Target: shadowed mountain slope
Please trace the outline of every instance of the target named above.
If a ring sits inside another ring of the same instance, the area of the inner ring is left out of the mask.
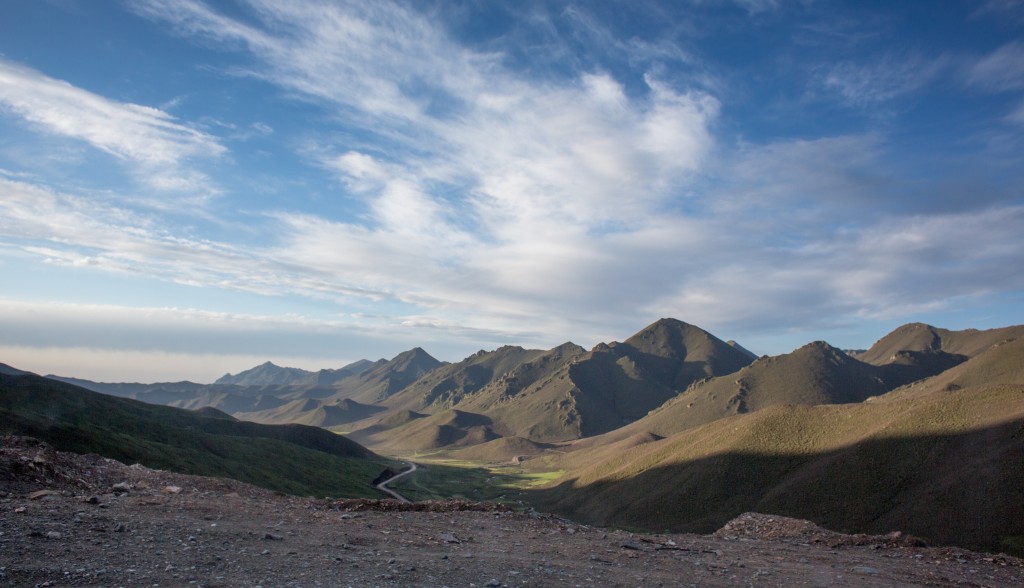
[[[723,419],[627,449],[609,446],[564,456],[557,464],[571,471],[561,483],[538,494],[539,505],[588,523],[660,530],[710,532],[741,512],[754,511],[809,519],[831,528],[854,532],[905,531],[936,542],[999,550],[1024,532],[1024,384],[997,384],[854,404],[809,406],[775,406]]]
[[[3,363],[0,363],[0,374],[12,376],[27,375],[34,375],[29,372],[17,369]]]
[[[493,421],[485,416],[452,409],[421,418],[411,416],[402,426],[376,431],[372,428],[353,432],[349,437],[360,442],[377,447],[380,451],[402,452],[409,451],[430,450],[445,447],[463,447],[487,442],[500,437],[493,429]]]
[[[373,405],[362,404],[349,399],[340,400],[307,398],[294,400],[273,408],[251,412],[235,412],[234,416],[241,420],[270,424],[293,423],[326,428],[337,427],[344,424],[363,420],[386,409]]]
[[[388,406],[416,411],[449,409],[459,404],[467,398],[477,393],[486,386],[500,379],[508,380],[508,375],[517,367],[550,353],[542,350],[530,350],[515,346],[504,346],[493,351],[480,351],[459,362],[446,365],[425,376],[385,402]],[[572,346],[565,352],[569,355],[582,353],[584,349],[566,344],[561,347]]]
[[[921,396],[942,392],[949,392],[967,388],[974,389],[1002,385],[1024,385],[1024,336],[995,343],[982,354],[932,377],[904,386],[882,397],[870,399],[874,402],[888,402],[910,397]]]
[[[517,436],[541,443],[565,441],[603,433],[640,418],[677,394],[696,379],[733,372],[750,363],[750,355],[694,326],[672,319],[661,319],[625,341],[597,345],[590,353],[569,342],[546,352],[507,346],[491,353],[481,352],[463,361],[443,368],[391,398],[386,405],[407,410],[430,412],[451,407],[489,417],[493,432],[503,436]],[[365,440],[372,446],[380,437],[376,436]]]
[[[0,431],[39,438],[62,450],[83,453],[96,453],[128,463],[136,462],[152,467],[194,474],[230,477],[289,493],[341,496],[376,496],[371,481],[388,463],[352,441],[318,428],[299,425],[272,426],[236,421],[221,413],[200,413],[101,394],[38,376],[0,376]]]
[[[594,447],[638,434],[649,433],[666,436],[733,415],[757,411],[773,405],[808,405],[854,403],[885,392],[894,387],[886,383],[882,369],[856,360],[824,342],[813,342],[787,354],[771,357],[763,357],[731,375],[702,380],[693,384],[684,392],[637,421],[602,436],[580,442],[577,447]]]

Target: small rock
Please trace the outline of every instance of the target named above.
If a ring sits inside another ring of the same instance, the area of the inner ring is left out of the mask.
[[[178,494],[182,492],[182,488],[178,486],[169,485],[171,486],[165,486],[161,491],[165,494]]]
[[[459,544],[462,542],[454,534],[448,533],[442,533],[438,535],[438,539],[443,542]]]
[[[56,491],[48,489],[32,492],[29,496],[29,500],[37,500],[48,497],[53,496],[58,496],[61,494]]]
[[[127,482],[121,482],[114,485],[110,488],[116,493],[129,493],[132,489],[131,485]]]
[[[26,507],[21,506],[23,507],[18,507],[14,509],[14,513],[25,513],[27,509],[26,508]]]
[[[268,532],[264,534],[264,539],[269,540],[274,540],[278,541],[283,540],[283,536],[273,534]]]
[[[51,531],[46,533],[46,538],[51,539],[58,540],[62,538],[62,534],[59,532],[55,531]]]
[[[123,523],[119,522],[114,526],[113,531],[116,532],[127,532],[127,526]]]
[[[95,504],[99,504],[100,500],[98,496],[92,495],[94,496],[90,496],[84,500],[85,503],[95,505]]]
[[[622,549],[637,550],[642,550],[642,546],[637,543],[633,542],[626,542],[621,545]]]
[[[483,585],[487,588],[497,588],[503,585],[502,584],[502,583],[496,579],[491,579],[491,580],[487,582],[487,583]]]
[[[868,575],[877,575],[881,573],[878,569],[872,567],[866,566],[856,566],[851,569],[852,572],[857,573]]]

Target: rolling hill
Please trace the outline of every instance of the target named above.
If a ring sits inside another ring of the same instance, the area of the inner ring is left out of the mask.
[[[947,354],[966,358],[973,357],[985,351],[993,345],[1005,340],[1024,336],[1024,325],[985,330],[970,329],[959,331],[954,331],[920,323],[911,323],[899,327],[879,340],[869,349],[857,358],[864,362],[876,365],[883,365],[900,359],[901,352],[917,352]]]
[[[1024,341],[1016,340],[991,347],[954,368],[932,378],[862,402],[822,405],[776,405],[719,419],[664,437],[644,433],[606,438],[604,444],[557,457],[545,456],[549,466],[568,468],[567,477],[535,498],[541,505],[567,516],[596,524],[707,533],[739,513],[752,511],[806,518],[833,529],[877,533],[902,530],[935,542],[993,550],[1011,549],[1024,533],[1024,366]]]
[[[392,462],[375,455],[353,441],[318,428],[299,425],[273,426],[239,421],[212,409],[195,412],[106,395],[38,376],[0,374],[0,432],[40,438],[60,450],[82,453],[95,453],[129,463],[193,474],[228,477],[293,494],[328,496],[378,496],[371,481]]]

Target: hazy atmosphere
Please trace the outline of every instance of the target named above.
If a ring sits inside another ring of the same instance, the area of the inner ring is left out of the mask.
[[[1024,321],[1024,2],[1009,0],[892,3],[766,0],[639,2],[344,1],[316,2],[162,0],[103,2],[0,2],[0,353],[0,360],[23,369],[108,381],[211,380],[267,360],[310,370],[395,355],[417,345],[445,361],[507,344],[546,349],[568,340],[584,346],[626,337],[660,317],[677,317],[760,353],[779,354],[818,338],[840,347],[865,348],[899,324],[918,320],[950,329],[998,327]]]

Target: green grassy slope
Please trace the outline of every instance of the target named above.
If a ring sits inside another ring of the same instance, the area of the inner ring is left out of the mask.
[[[321,429],[299,425],[273,426],[237,421],[217,414],[209,415],[104,395],[63,383],[34,376],[0,376],[0,432],[33,436],[46,441],[61,450],[82,453],[95,453],[129,463],[192,474],[229,477],[292,494],[326,496],[377,496],[370,482],[389,463],[354,442]]]

